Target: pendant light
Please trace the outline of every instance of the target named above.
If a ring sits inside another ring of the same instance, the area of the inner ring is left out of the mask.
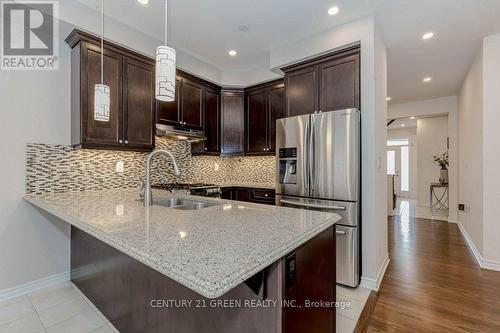
[[[103,56],[104,48],[103,50],[104,16],[104,0],[101,0],[101,83],[95,85],[94,100],[94,121],[109,122],[110,120],[110,86],[104,85],[103,74],[104,67],[103,64]]]
[[[167,46],[167,30],[168,8],[167,0],[165,0],[165,45],[157,47],[156,54],[156,72],[155,95],[156,99],[163,101],[170,102],[175,100],[176,67],[176,53],[174,49]]]

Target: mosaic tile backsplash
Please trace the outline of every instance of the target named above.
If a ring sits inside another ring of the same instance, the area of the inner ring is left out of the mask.
[[[27,144],[27,159],[26,192],[33,194],[118,188],[138,188],[145,178],[145,167],[146,153],[99,150],[77,149],[64,145]],[[157,137],[156,147],[170,150],[176,158],[182,175],[178,178],[173,174],[171,162],[162,155],[155,158],[152,167],[152,183],[189,182],[199,182],[220,184],[229,183],[252,183],[273,184],[275,179],[275,160],[274,156],[249,157],[191,156],[189,142],[172,141]],[[124,173],[116,173],[116,161],[124,161]]]

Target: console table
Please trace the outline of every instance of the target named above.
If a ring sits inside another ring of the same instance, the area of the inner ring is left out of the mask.
[[[430,186],[430,203],[431,211],[433,214],[438,211],[442,209],[449,209],[449,199],[448,184],[435,183],[431,183]],[[443,192],[439,196],[436,192],[437,187],[438,188],[442,188]],[[436,199],[436,201],[434,204],[434,199]]]

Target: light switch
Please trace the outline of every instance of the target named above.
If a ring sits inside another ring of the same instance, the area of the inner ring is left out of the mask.
[[[116,172],[119,173],[123,173],[124,171],[124,162],[120,160],[116,162]]]

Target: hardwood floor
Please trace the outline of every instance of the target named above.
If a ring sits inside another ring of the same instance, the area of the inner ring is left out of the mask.
[[[378,294],[378,298],[366,332],[500,332],[500,272],[480,269],[468,247],[457,225],[440,221],[396,216],[389,219],[389,251],[391,261]]]

